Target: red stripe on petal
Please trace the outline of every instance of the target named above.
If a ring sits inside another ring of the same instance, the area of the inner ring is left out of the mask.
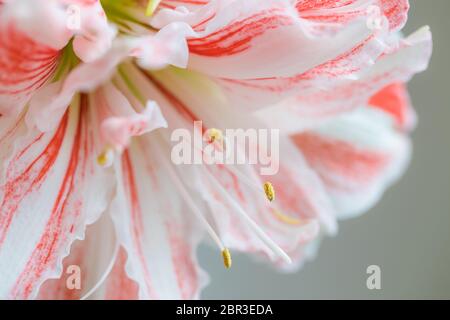
[[[125,151],[122,158],[122,169],[124,173],[124,183],[127,193],[130,205],[132,226],[132,234],[133,240],[141,266],[142,267],[145,280],[145,285],[147,286],[148,292],[156,298],[157,296],[156,292],[153,290],[152,285],[151,277],[141,242],[143,233],[142,211],[139,202],[139,197],[137,188],[133,169],[128,151]]]
[[[81,204],[75,205],[74,209],[69,212],[66,210],[71,199],[72,192],[74,188],[75,176],[78,168],[82,134],[82,121],[80,120],[78,125],[70,160],[61,186],[53,207],[51,215],[48,221],[43,234],[30,258],[27,263],[12,292],[12,296],[16,297],[19,296],[24,298],[28,298],[32,292],[36,283],[40,278],[45,270],[52,265],[56,264],[59,250],[60,246],[65,242],[72,229],[72,225],[63,224],[65,214],[72,214],[74,221],[78,215],[79,217]]]
[[[190,52],[198,55],[214,57],[229,56],[242,52],[250,48],[252,40],[270,30],[293,24],[292,18],[283,14],[283,10],[275,8],[273,9],[264,11],[242,20],[233,23],[217,31],[210,34],[203,38],[189,40],[189,46]]]
[[[0,212],[3,212],[0,216],[0,248],[5,238],[8,230],[15,213],[21,202],[30,192],[38,190],[57,158],[64,138],[68,122],[68,115],[66,114],[62,120],[61,123],[53,137],[45,149],[21,172],[16,176],[12,176],[16,173],[13,167],[16,161],[20,161],[21,158],[33,144],[38,142],[42,138],[42,134],[38,135],[33,142],[20,151],[11,163],[7,172],[6,183],[1,188],[4,194],[3,200],[0,206]]]

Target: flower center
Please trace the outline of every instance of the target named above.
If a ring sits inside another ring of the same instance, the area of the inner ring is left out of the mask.
[[[109,21],[115,24],[122,33],[131,33],[134,31],[142,29],[152,29],[149,24],[149,17],[153,15],[162,0],[151,0],[147,2],[147,0],[125,0],[121,1],[113,0],[100,0],[102,6]]]

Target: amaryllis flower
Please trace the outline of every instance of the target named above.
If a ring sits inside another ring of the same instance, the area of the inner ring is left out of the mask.
[[[431,52],[431,34],[426,27],[405,38],[399,32],[407,20],[408,0],[196,0],[126,0],[4,0],[0,2],[0,260],[0,297],[12,299],[145,298],[197,298],[209,279],[197,263],[196,250],[202,240],[217,246],[227,268],[231,267],[232,251],[249,252],[283,270],[296,270],[312,253],[322,235],[336,233],[338,219],[354,216],[369,209],[406,168],[411,150],[408,134],[416,122],[405,85],[412,75],[426,69]],[[173,151],[172,133],[177,129],[193,130],[193,121],[202,121],[206,142],[216,147],[224,138],[225,129],[280,129],[278,170],[274,175],[261,175],[261,164],[175,164],[171,156]],[[79,286],[70,286],[75,268],[80,270]]]

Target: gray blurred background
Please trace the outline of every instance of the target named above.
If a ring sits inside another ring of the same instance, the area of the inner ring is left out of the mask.
[[[419,125],[413,136],[415,149],[411,165],[405,177],[387,192],[381,202],[364,216],[341,223],[337,237],[324,239],[316,260],[308,263],[296,274],[279,274],[269,267],[255,262],[243,255],[233,255],[233,268],[228,271],[224,269],[216,250],[204,247],[200,251],[201,263],[211,276],[211,284],[203,293],[202,299],[433,299],[450,299],[450,293],[450,122],[450,109],[449,105],[450,91],[450,18],[450,0],[411,0],[410,17],[404,34],[408,34],[425,24],[430,24],[434,39],[434,53],[429,70],[415,77],[409,86],[413,102],[419,115]],[[373,264],[380,265],[382,290],[367,290],[366,285],[366,267]]]

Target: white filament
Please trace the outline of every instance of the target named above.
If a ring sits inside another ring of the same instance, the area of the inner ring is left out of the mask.
[[[290,257],[260,228],[248,215],[245,211],[231,196],[213,176],[208,172],[208,176],[213,184],[215,184],[217,188],[221,193],[229,202],[233,206],[236,211],[265,244],[268,247],[276,254],[283,259],[286,263],[291,263]]]
[[[177,175],[167,160],[162,158],[162,153],[161,149],[156,152],[159,156],[162,163],[166,168],[171,178],[182,197],[193,212],[202,223],[206,229],[206,230],[213,240],[217,245],[222,252],[225,248],[225,247],[220,238],[209,223],[201,212],[201,211],[196,204]]]

